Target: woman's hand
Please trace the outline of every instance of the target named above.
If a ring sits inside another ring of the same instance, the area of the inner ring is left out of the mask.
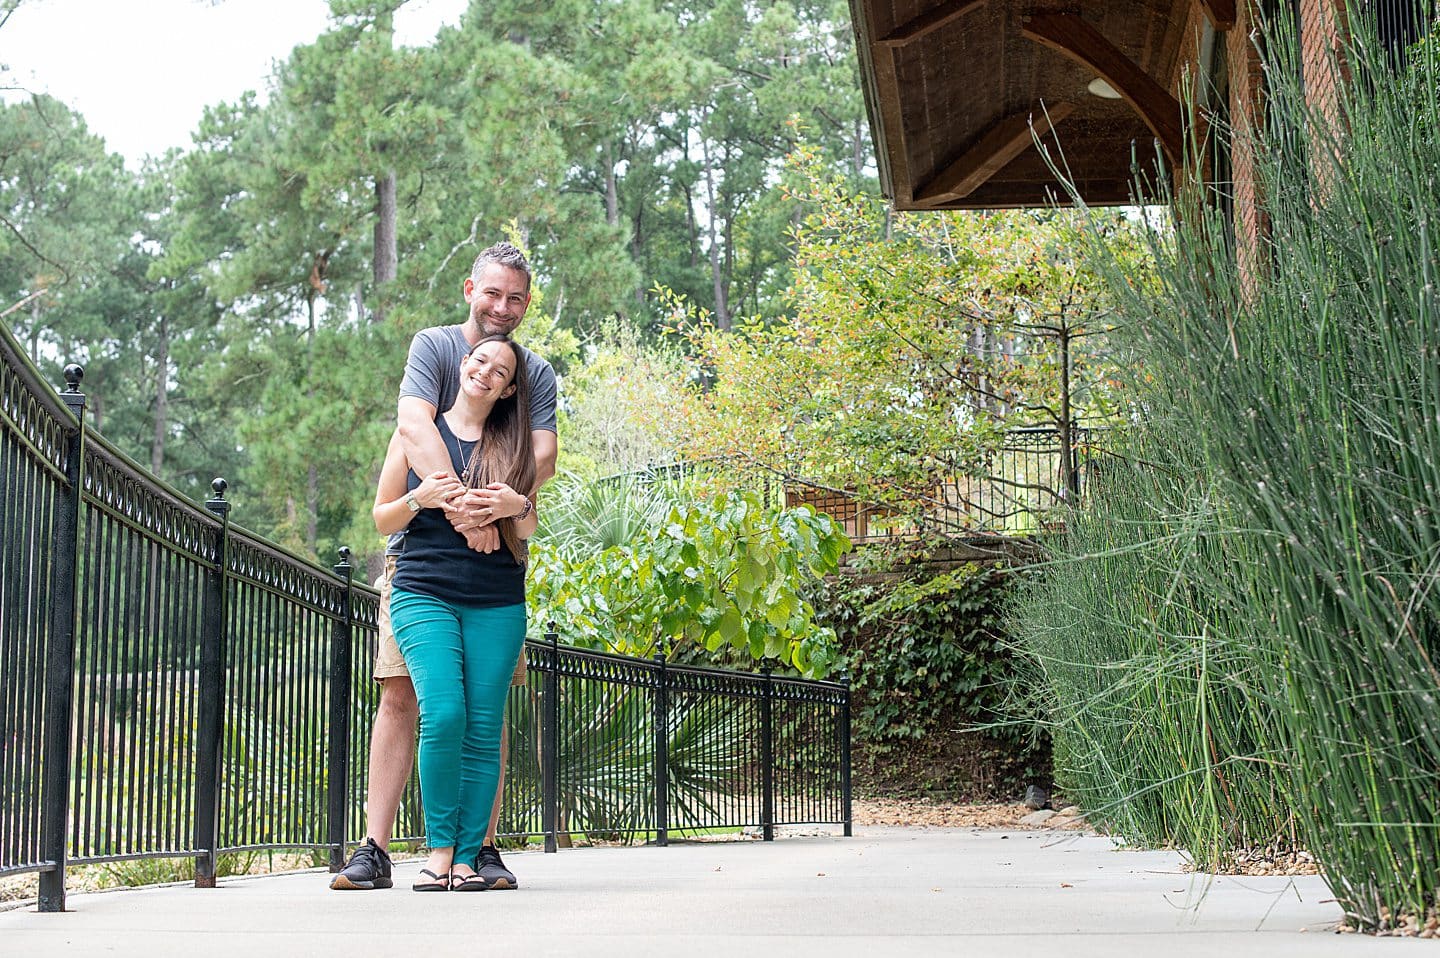
[[[464,493],[465,488],[459,479],[449,472],[436,472],[424,477],[415,490],[411,493],[422,508],[442,508],[452,499]]]
[[[473,507],[473,514],[482,517],[483,522],[487,524],[498,519],[518,516],[525,508],[526,497],[504,483],[495,482],[469,492],[464,502]]]

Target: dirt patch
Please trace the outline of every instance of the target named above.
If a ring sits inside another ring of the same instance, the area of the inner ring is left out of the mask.
[[[970,804],[905,798],[866,799],[856,798],[853,803],[853,816],[855,825],[1018,830],[1041,829],[1046,827],[1022,825],[1021,820],[1032,811],[1023,804]]]

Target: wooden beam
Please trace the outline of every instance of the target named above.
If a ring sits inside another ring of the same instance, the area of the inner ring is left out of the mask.
[[[1183,114],[1179,102],[1088,22],[1075,14],[1037,13],[1027,18],[1022,27],[1022,36],[1053,49],[1085,67],[1108,82],[1137,113],[1160,142],[1171,164],[1178,167],[1183,157]]]
[[[895,47],[907,44],[945,25],[984,4],[987,0],[947,0],[939,6],[897,27],[884,37],[876,42],[880,45]]]
[[[883,141],[891,176],[891,184],[895,194],[893,198],[897,203],[911,203],[913,197],[908,150],[905,138],[901,93],[896,66],[894,49],[878,43],[871,46],[877,105],[882,129],[878,132]]]
[[[1043,136],[1076,109],[1072,103],[1059,102],[1008,116],[995,124],[964,154],[931,180],[914,198],[917,206],[951,202],[969,195],[1032,145],[1035,136]]]
[[[1234,28],[1237,19],[1236,0],[1201,0],[1201,4],[1213,28],[1219,33]]]

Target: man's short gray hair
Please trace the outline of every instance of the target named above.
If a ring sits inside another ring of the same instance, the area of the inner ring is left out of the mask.
[[[479,283],[481,274],[487,265],[496,264],[521,272],[526,277],[526,289],[530,287],[532,275],[528,261],[520,249],[511,243],[502,241],[493,245],[479,253],[472,264],[471,278],[473,282]]]

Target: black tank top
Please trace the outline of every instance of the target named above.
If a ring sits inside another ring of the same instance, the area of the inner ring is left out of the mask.
[[[403,548],[392,583],[394,588],[470,607],[493,607],[519,604],[525,601],[524,568],[502,542],[497,550],[487,554],[469,549],[463,536],[454,530],[442,508],[425,508],[416,513],[406,531]],[[461,475],[475,443],[463,441],[454,435],[442,415],[435,420],[450,457],[455,474]],[[413,491],[421,482],[412,468],[407,475],[407,487]]]

